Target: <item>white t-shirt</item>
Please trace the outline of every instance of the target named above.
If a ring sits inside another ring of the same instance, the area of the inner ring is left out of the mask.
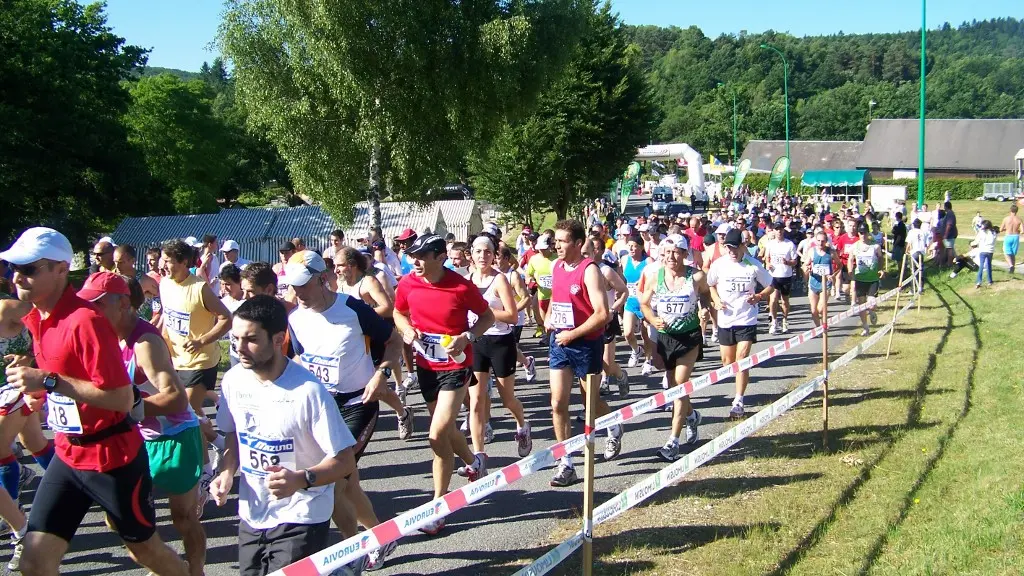
[[[330,521],[334,506],[333,484],[298,491],[289,498],[277,500],[272,498],[266,485],[266,467],[273,464],[296,471],[311,467],[353,445],[355,441],[343,420],[335,402],[320,382],[299,364],[289,361],[285,371],[273,384],[264,384],[240,364],[232,368],[223,376],[217,420],[218,428],[226,433],[237,433],[239,438],[239,457],[241,472],[238,509],[239,517],[254,529],[270,529],[286,523],[309,525]]]
[[[926,252],[930,239],[930,233],[925,231],[923,223],[921,228],[912,228],[908,230],[907,240],[906,241],[909,248],[909,253],[913,255],[916,254],[922,254]]]
[[[772,285],[772,275],[750,256],[744,256],[743,261],[737,262],[730,255],[726,255],[713,262],[708,273],[708,285],[716,288],[722,302],[725,306],[723,310],[718,311],[718,324],[720,328],[755,326],[757,324],[758,306],[747,302],[747,298],[755,294],[758,284],[766,287]]]
[[[769,242],[766,248],[768,262],[771,267],[770,272],[773,278],[787,278],[792,277],[794,272],[793,266],[785,264],[784,260],[788,260],[795,261],[797,257],[797,250],[792,241],[783,239]]]
[[[229,354],[230,366],[236,365],[239,361],[236,348],[236,344],[230,330],[220,339],[229,341]],[[221,298],[221,301],[232,315],[239,308],[243,301],[237,300],[227,295]]]

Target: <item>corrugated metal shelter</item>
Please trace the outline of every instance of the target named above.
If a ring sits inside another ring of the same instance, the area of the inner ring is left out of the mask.
[[[475,200],[447,200],[434,203],[440,207],[448,233],[453,233],[458,241],[466,241],[470,234],[477,234],[482,231],[483,223],[480,206]]]
[[[329,234],[339,227],[335,220],[319,206],[301,206],[288,208],[248,209],[247,212],[262,211],[272,215],[272,220],[260,241],[255,260],[275,263],[278,259],[278,247],[285,241],[298,237],[305,241],[307,248],[322,252],[329,246]],[[225,210],[221,213],[235,211],[237,210]]]
[[[861,151],[862,141],[826,141],[790,140],[791,172],[795,175],[810,170],[851,170],[857,168],[857,159]],[[786,144],[784,140],[750,140],[746,146],[740,160],[749,159],[753,170],[769,172],[779,157],[785,156]]]
[[[944,173],[954,176],[979,176],[986,177],[1011,175],[1014,170],[1014,154],[1024,146],[1024,119],[927,119],[926,123],[925,162],[925,173]],[[918,166],[919,138],[919,119],[876,119],[871,122],[855,167],[870,170],[880,176],[885,176],[884,171],[903,170],[916,170]]]
[[[388,242],[407,228],[412,228],[418,233],[422,233],[428,229],[432,232],[444,236],[448,231],[446,221],[438,202],[424,206],[410,202],[382,202],[380,206],[381,212],[381,228],[383,236]],[[346,236],[346,241],[351,242],[370,230],[371,215],[368,203],[360,202],[354,208],[354,219]]]

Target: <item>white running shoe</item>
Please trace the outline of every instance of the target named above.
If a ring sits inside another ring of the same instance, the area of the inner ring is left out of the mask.
[[[745,414],[744,405],[740,403],[734,403],[731,408],[729,412],[729,419],[741,419],[745,418]]]
[[[531,434],[531,426],[527,421],[521,431],[517,431],[515,437],[517,445],[518,454],[521,459],[531,454],[533,445]]]
[[[399,398],[401,403],[403,406],[407,405],[408,388],[404,384],[402,385],[396,386],[396,392]]]
[[[578,479],[574,466],[560,462],[556,472],[549,482],[552,487],[566,487],[576,483]]]
[[[199,485],[199,493],[196,506],[197,506],[197,518],[202,519],[206,503],[210,500],[210,486],[215,476],[212,470],[207,468],[204,468],[201,474]]]
[[[492,427],[489,422],[485,424],[484,431],[484,443],[487,444],[493,442],[495,435]]]
[[[414,373],[409,373],[403,381],[402,387],[408,390],[414,389],[419,386],[418,380],[418,376]]]
[[[783,318],[781,326],[781,333],[785,334],[789,332],[788,320],[787,318]]]
[[[698,428],[701,422],[702,418],[700,414],[697,410],[693,410],[690,416],[686,418],[684,431],[685,435],[685,443],[691,445],[697,442],[699,438],[699,432]]]
[[[611,435],[611,429],[609,429],[609,435],[606,440],[604,453],[603,456],[605,461],[609,461],[614,459],[620,454],[621,450],[622,439],[624,435],[624,425],[620,424],[618,425],[619,435]]]
[[[474,462],[471,464],[462,466],[457,469],[456,473],[460,476],[467,478],[471,482],[472,482],[487,475],[486,458],[486,454],[480,453],[474,454]]]
[[[869,328],[867,326],[863,326],[860,332],[860,336],[868,336],[870,332]]]
[[[677,442],[667,441],[663,447],[657,451],[658,456],[664,460],[669,462],[673,462],[678,459],[679,450],[679,446]]]
[[[419,531],[425,534],[432,536],[436,536],[445,526],[445,518],[440,518],[432,522],[426,524],[419,529]]]
[[[367,555],[364,570],[367,571],[373,571],[378,570],[384,566],[386,558],[392,554],[397,547],[398,542],[394,541],[371,552]]]
[[[405,407],[404,411],[401,417],[398,418],[398,437],[402,440],[409,440],[414,432],[414,413],[411,407]]]
[[[469,416],[467,415],[465,419],[463,421],[459,428],[460,431],[464,433],[469,433]]]
[[[19,491],[23,492],[28,489],[37,476],[38,475],[33,469],[26,465],[21,465],[19,475]]]
[[[768,334],[773,335],[777,333],[776,319],[775,321],[774,317],[770,322],[768,330]]]
[[[530,383],[536,381],[536,362],[534,356],[525,356],[526,382]]]
[[[627,365],[628,367],[632,368],[637,366],[639,362],[639,355],[637,351],[633,350],[630,355]]]
[[[641,375],[645,376],[650,374],[654,371],[654,367],[649,360],[644,362],[641,371]]]
[[[719,342],[718,330],[717,329],[713,329],[711,333],[710,340],[710,342],[714,344]]]
[[[12,537],[13,549],[12,554],[7,565],[9,571],[17,572],[20,571],[20,562],[23,552],[23,540],[25,533],[20,536],[16,533]],[[27,524],[26,526],[26,534],[27,532]]]

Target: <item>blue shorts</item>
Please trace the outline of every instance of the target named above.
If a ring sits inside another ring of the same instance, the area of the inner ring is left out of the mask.
[[[1015,234],[1013,235],[1005,235],[1003,242],[1003,251],[1005,255],[1014,256],[1018,253],[1019,245],[1019,236]]]
[[[819,295],[823,290],[822,283],[820,279],[813,275],[811,275],[808,281],[808,286],[809,290]],[[828,280],[828,285],[831,289],[832,282]]]
[[[552,332],[549,347],[549,368],[553,370],[569,368],[577,378],[583,379],[590,374],[601,374],[603,366],[604,339],[600,337],[589,340],[585,339],[577,339],[566,346],[562,346],[556,343],[555,336],[556,332]]]
[[[643,320],[643,316],[640,304],[638,298],[634,297],[628,297],[624,307],[624,311],[632,313],[639,318]]]

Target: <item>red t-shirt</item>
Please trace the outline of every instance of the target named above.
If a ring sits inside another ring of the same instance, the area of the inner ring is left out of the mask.
[[[845,265],[848,261],[847,247],[851,246],[856,243],[858,238],[847,233],[837,236],[834,241],[836,250],[839,255],[842,262]]]
[[[535,255],[539,253],[539,251],[533,248],[531,248],[526,251],[522,257],[519,262],[519,268],[525,268],[530,259]]]
[[[35,308],[23,320],[32,335],[37,366],[42,370],[78,380],[88,381],[101,390],[111,390],[131,385],[122,360],[118,337],[105,317],[90,303],[79,298],[73,289],[69,286],[45,321]],[[72,446],[64,433],[55,433],[55,452],[59,458],[74,469],[104,472],[123,466],[134,460],[142,446],[143,439],[137,425],[133,424],[130,430],[86,446]],[[82,403],[76,403],[84,434],[91,434],[120,422],[128,414],[98,408]]]
[[[684,233],[688,241],[690,251],[703,252],[705,247],[703,241],[704,235],[701,235],[698,230],[689,228],[684,231]]]
[[[469,329],[467,312],[471,311],[478,315],[483,314],[489,307],[479,290],[474,284],[456,272],[447,269],[438,283],[432,284],[414,273],[403,276],[396,287],[395,310],[410,318],[412,325],[423,334],[426,339],[434,340],[441,335],[458,336]],[[415,345],[418,360],[434,371],[447,371],[470,367],[472,363],[472,346],[466,345],[464,362],[457,363],[447,357],[442,361],[426,357]],[[425,342],[424,349],[443,356],[443,348],[436,342]]]

